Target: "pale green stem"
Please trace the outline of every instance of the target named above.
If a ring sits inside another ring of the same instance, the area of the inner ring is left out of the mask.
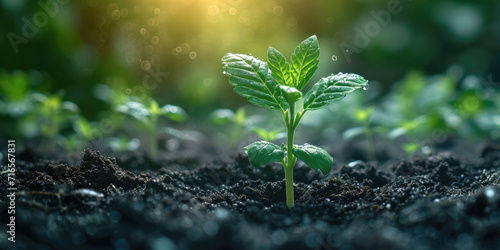
[[[364,128],[367,141],[367,148],[368,156],[369,160],[375,160],[374,144],[373,139],[372,131],[371,130],[368,122],[366,120],[364,123]]]
[[[285,172],[286,194],[286,201],[289,208],[294,207],[294,199],[293,176],[293,168],[295,164],[296,159],[292,152],[294,140],[294,132],[296,127],[294,123],[295,115],[295,103],[290,104],[289,121],[285,121],[287,126],[287,164],[285,168]]]
[[[157,156],[158,148],[157,146],[156,129],[157,118],[156,116],[152,116],[151,119],[150,129],[151,141],[150,140],[151,146],[151,156],[154,160]]]

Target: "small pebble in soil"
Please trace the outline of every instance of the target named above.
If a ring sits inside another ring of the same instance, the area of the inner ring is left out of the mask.
[[[223,208],[216,208],[214,212],[216,217],[219,219],[223,219],[227,218],[229,214],[228,210],[227,210]]]
[[[364,162],[360,160],[357,160],[349,163],[348,164],[347,166],[350,167],[354,167],[358,165],[358,164],[362,164]]]
[[[493,198],[495,194],[495,192],[491,187],[487,187],[485,191],[486,196],[489,198]]]
[[[272,242],[276,245],[281,245],[285,243],[288,239],[288,237],[286,233],[282,230],[277,230],[272,234],[271,238]]]

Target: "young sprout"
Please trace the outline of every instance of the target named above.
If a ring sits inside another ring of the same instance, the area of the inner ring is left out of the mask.
[[[16,71],[11,74],[0,70],[0,115],[7,114],[13,117],[17,117],[25,115],[29,111],[31,107],[30,103],[27,97],[30,86],[29,78],[27,74],[22,71]]]
[[[182,122],[187,120],[187,113],[183,109],[178,106],[168,104],[161,107],[159,105],[154,99],[150,99],[147,106],[141,103],[134,101],[130,101],[124,104],[116,106],[117,111],[123,113],[127,114],[131,116],[145,125],[148,132],[150,136],[151,149],[150,153],[153,158],[156,158],[158,149],[157,148],[157,140],[156,138],[158,130],[158,119],[162,116],[166,117],[172,121],[177,122]]]
[[[375,156],[373,138],[373,134],[374,132],[371,126],[369,121],[374,109],[373,105],[369,107],[364,109],[356,109],[354,112],[354,117],[357,121],[361,122],[363,126],[361,127],[350,128],[343,133],[344,140],[348,141],[357,136],[361,134],[365,135],[367,143],[367,151],[369,160],[375,160]]]
[[[217,109],[213,111],[210,115],[210,119],[212,123],[219,126],[228,125],[230,126],[229,130],[225,134],[227,133],[226,138],[229,138],[229,144],[234,145],[239,139],[245,135],[248,131],[246,124],[248,118],[244,109],[240,107],[236,112],[236,113],[229,109]]]
[[[408,142],[402,145],[403,150],[407,153],[409,160],[413,159],[414,155],[423,145],[420,145],[416,140],[416,136],[417,130],[422,129],[423,125],[429,120],[426,116],[421,116],[409,121],[404,121],[400,123],[399,127],[391,130],[387,136],[391,139],[395,139],[405,134],[408,138]]]
[[[133,151],[137,150],[140,146],[141,142],[138,138],[134,138],[130,139],[124,136],[120,137],[112,137],[107,140],[107,143],[110,148],[115,152]]]
[[[228,134],[229,141],[232,146],[240,139],[248,133],[252,132],[258,136],[263,140],[271,142],[286,137],[286,133],[283,133],[282,130],[273,130],[269,131],[263,128],[259,128],[257,124],[261,121],[264,121],[269,124],[269,120],[264,118],[262,115],[253,115],[247,116],[245,111],[243,108],[239,108],[236,113],[229,109],[216,109],[210,114],[211,122],[216,125],[229,125],[229,131],[225,131],[225,134]]]
[[[77,116],[73,121],[73,129],[75,133],[68,136],[58,136],[57,140],[60,145],[64,147],[68,151],[80,151],[84,149],[89,147],[91,145],[88,145],[91,141],[97,138],[102,139],[103,135],[101,131],[97,127],[96,122],[89,122],[85,117],[81,116]]]
[[[289,207],[294,207],[293,178],[293,168],[298,158],[314,169],[320,169],[325,176],[332,168],[333,158],[325,150],[309,144],[299,145],[294,145],[294,138],[295,130],[305,113],[309,110],[319,109],[343,98],[348,94],[358,89],[367,87],[367,81],[359,75],[342,73],[322,78],[314,84],[311,90],[304,95],[302,91],[318,67],[320,51],[317,36],[311,36],[298,45],[291,57],[291,61],[287,62],[284,56],[276,49],[269,47],[266,62],[249,55],[228,53],[221,59],[224,66],[222,70],[229,78],[229,83],[233,86],[236,93],[247,98],[251,103],[281,112],[286,128],[287,134],[286,145],[277,145],[267,141],[258,141],[245,147],[251,164],[256,167],[273,162],[280,162],[285,170],[286,202]],[[299,99],[303,99],[302,105],[295,105]]]
[[[39,93],[32,94],[31,97],[34,103],[37,104],[36,109],[36,113],[40,127],[42,138],[42,144],[45,148],[53,144],[49,143],[58,135],[59,131],[78,115],[79,109],[75,103],[67,101],[62,101],[63,92],[52,95],[47,95]]]
[[[262,140],[270,142],[277,141],[275,140],[281,139],[286,137],[286,133],[279,129],[269,131],[261,128],[257,128],[252,130],[255,134],[259,136]]]

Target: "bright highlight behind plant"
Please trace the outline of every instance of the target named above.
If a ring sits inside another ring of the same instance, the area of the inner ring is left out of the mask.
[[[260,141],[253,143],[246,147],[250,163],[255,167],[267,164],[271,162],[280,162],[285,170],[286,196],[286,202],[289,207],[294,207],[293,178],[293,168],[296,162],[297,158],[301,160],[313,169],[320,169],[325,176],[331,169],[334,160],[325,150],[309,144],[299,145],[294,145],[294,138],[295,130],[306,111],[319,109],[333,102],[340,100],[350,93],[358,89],[367,87],[367,81],[359,75],[342,73],[325,77],[316,82],[310,91],[303,95],[302,91],[318,67],[320,51],[317,36],[311,36],[299,44],[292,55],[289,63],[276,48],[268,47],[268,63],[249,55],[228,53],[222,58],[223,68],[223,73],[228,75],[230,84],[234,87],[234,91],[240,95],[247,98],[251,103],[281,112],[287,131],[287,144],[281,146],[265,141]],[[300,98],[304,99],[302,107],[296,107],[296,103]]]

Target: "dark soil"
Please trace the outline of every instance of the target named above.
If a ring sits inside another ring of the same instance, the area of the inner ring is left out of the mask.
[[[296,207],[289,209],[285,203],[284,172],[281,166],[271,164],[257,169],[249,165],[247,157],[241,154],[217,160],[197,159],[192,152],[183,159],[153,161],[142,154],[117,155],[117,159],[103,155],[96,151],[86,150],[79,165],[71,166],[64,162],[48,161],[28,150],[17,157],[18,192],[16,199],[16,243],[11,245],[2,234],[1,249],[71,249],[270,249],[500,249],[500,147],[493,144],[486,144],[471,158],[462,153],[441,152],[409,161],[388,161],[382,164],[368,163],[361,161],[343,164],[337,161],[332,171],[325,176],[299,162],[294,169]],[[1,224],[7,224],[7,200],[0,199]],[[2,176],[0,189],[3,197],[7,194],[6,177]]]

